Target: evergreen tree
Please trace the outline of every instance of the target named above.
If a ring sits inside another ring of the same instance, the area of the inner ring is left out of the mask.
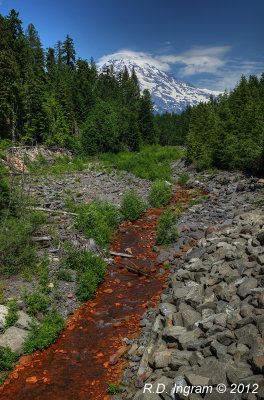
[[[148,90],[144,90],[143,95],[140,100],[139,105],[139,127],[141,134],[142,139],[144,143],[152,144],[156,142],[156,133],[154,121],[153,110],[153,104],[151,100],[150,94]]]
[[[61,56],[62,62],[63,62],[72,69],[74,69],[75,63],[75,58],[76,52],[74,46],[73,39],[68,35],[67,34],[66,39],[63,43],[61,49]]]

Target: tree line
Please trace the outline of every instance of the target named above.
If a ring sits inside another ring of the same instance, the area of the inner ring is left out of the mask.
[[[242,76],[238,84],[229,94],[225,93],[214,99],[212,97],[208,103],[201,103],[191,109],[189,126],[187,136],[187,157],[191,160],[197,160],[197,166],[201,169],[214,167],[223,169],[242,170],[251,173],[260,174],[264,172],[264,72],[260,78],[253,75],[248,78]]]
[[[68,34],[64,42],[58,41],[55,46],[44,51],[37,31],[31,23],[24,33],[18,11],[11,10],[7,17],[0,15],[0,139],[7,142],[13,140],[19,143],[27,144],[44,143],[48,145],[60,145],[91,154],[95,154],[99,152],[116,152],[127,148],[131,150],[138,150],[142,143],[158,143],[158,131],[153,112],[153,105],[149,93],[146,89],[141,95],[135,71],[130,74],[126,69],[117,75],[109,65],[99,74],[92,58],[89,62],[80,58],[77,59],[73,40]]]

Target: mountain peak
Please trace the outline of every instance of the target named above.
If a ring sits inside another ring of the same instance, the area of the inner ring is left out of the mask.
[[[131,74],[133,67],[134,67],[138,79],[141,92],[145,89],[149,89],[154,106],[154,111],[159,113],[170,112],[180,113],[189,105],[193,106],[201,102],[207,102],[211,95],[217,96],[222,92],[217,92],[206,89],[197,88],[191,84],[177,79],[172,73],[168,73],[161,70],[156,66],[151,64],[146,60],[127,55],[125,53],[118,56],[118,57],[114,55],[99,65],[99,70],[103,70],[107,66],[112,65],[116,73],[123,71],[126,66],[130,74]]]

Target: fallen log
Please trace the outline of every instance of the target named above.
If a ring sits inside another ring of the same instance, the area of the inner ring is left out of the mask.
[[[123,253],[119,253],[111,251],[110,250],[110,254],[114,256],[124,257],[131,258],[134,256],[129,254]]]
[[[125,268],[130,271],[138,274],[141,275],[148,277],[149,277],[149,275],[142,271],[138,269],[136,269],[132,267],[125,265],[121,265],[121,267]]]
[[[32,240],[34,242],[41,242],[50,241],[52,240],[51,236],[45,236],[41,237],[33,237]]]
[[[47,208],[40,207],[36,207],[34,208],[30,208],[31,210],[44,211],[50,213],[55,213],[60,214],[73,216],[77,216],[79,214],[64,211],[60,210],[47,209]]]

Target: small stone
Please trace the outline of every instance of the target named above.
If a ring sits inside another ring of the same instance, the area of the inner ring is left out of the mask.
[[[27,383],[36,383],[38,380],[36,376],[31,376],[33,377],[28,377],[26,380]]]
[[[253,357],[252,364],[254,369],[259,373],[264,373],[264,355],[259,355],[261,356],[257,356]]]
[[[117,354],[114,354],[110,356],[109,359],[109,363],[110,365],[114,365],[118,362],[118,358],[119,358]]]

